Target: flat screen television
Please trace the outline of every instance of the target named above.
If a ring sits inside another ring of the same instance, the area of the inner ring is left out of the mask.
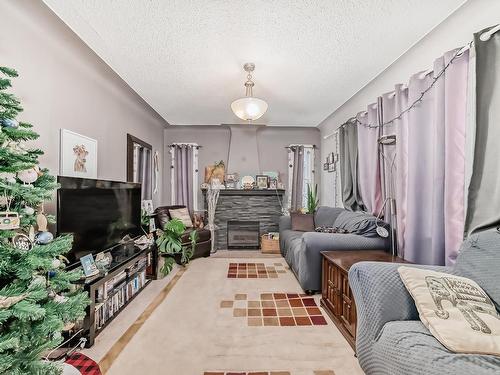
[[[72,250],[67,256],[70,263],[76,263],[81,257],[91,253],[94,254],[110,248],[117,244],[127,235],[137,237],[142,233],[141,226],[141,185],[136,183],[109,181],[58,176],[60,187],[57,192],[57,235],[72,234],[74,238]]]

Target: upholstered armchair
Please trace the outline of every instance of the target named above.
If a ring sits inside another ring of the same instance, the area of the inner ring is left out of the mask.
[[[198,234],[198,238],[197,243],[194,254],[192,259],[202,257],[209,257],[211,249],[211,234],[209,230],[204,228],[202,229],[192,227],[186,228],[186,230],[182,236],[182,244],[190,244],[190,233],[195,230]],[[187,206],[179,205],[172,206],[162,206],[157,208],[154,212],[155,225],[158,229],[162,229],[167,222],[171,220],[170,211],[172,209],[184,208]]]

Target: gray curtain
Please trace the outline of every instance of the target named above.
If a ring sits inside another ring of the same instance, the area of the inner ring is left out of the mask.
[[[138,148],[137,166],[138,182],[140,182],[142,186],[141,195],[141,200],[148,200],[152,199],[152,190],[151,181],[152,177],[151,156],[151,150],[143,147]]]
[[[350,123],[339,129],[340,168],[342,191],[342,200],[345,208],[352,211],[363,210],[364,206],[359,192],[358,181],[358,144],[357,127],[355,123]]]
[[[193,162],[194,146],[190,145],[174,145],[174,155],[175,159],[173,168],[174,167],[175,195],[175,202],[172,204],[181,205],[185,205],[191,214],[193,210]]]
[[[476,52],[476,131],[473,170],[468,192],[467,213],[465,231],[468,235],[500,224],[500,170],[499,166],[500,154],[499,150],[500,130],[500,33],[493,34],[489,40],[481,41],[480,36],[491,28],[488,28],[474,35],[474,40]]]
[[[302,207],[303,187],[304,177],[303,179],[304,156],[304,146],[294,146],[290,148],[293,153],[293,165],[291,194],[291,211],[300,210]]]

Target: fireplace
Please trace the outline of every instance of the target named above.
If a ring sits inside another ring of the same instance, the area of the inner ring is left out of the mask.
[[[228,249],[260,249],[260,223],[257,221],[227,221],[227,245]]]

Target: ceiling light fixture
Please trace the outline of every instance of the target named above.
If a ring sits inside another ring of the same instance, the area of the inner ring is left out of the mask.
[[[245,97],[236,100],[231,103],[231,108],[235,115],[241,119],[246,121],[250,121],[258,119],[266,112],[268,108],[268,104],[264,100],[254,97],[253,96],[253,89],[254,83],[252,80],[252,73],[255,69],[255,64],[251,63],[246,63],[243,67],[247,74],[247,80],[244,85],[246,89]]]

